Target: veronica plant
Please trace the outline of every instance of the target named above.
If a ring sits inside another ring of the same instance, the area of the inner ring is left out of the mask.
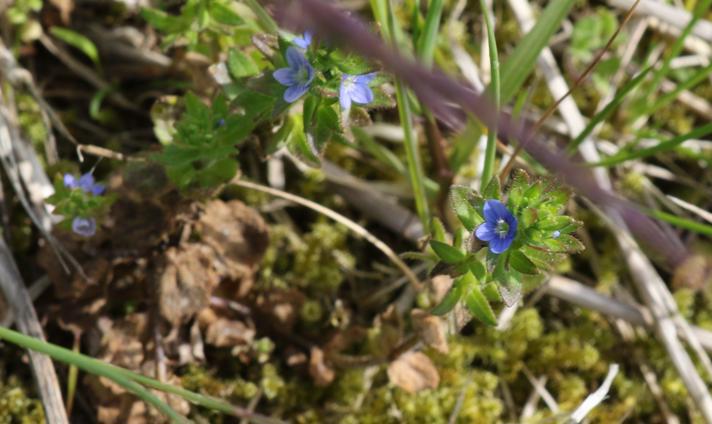
[[[241,146],[252,133],[263,143],[262,152],[268,155],[285,148],[308,165],[318,166],[325,146],[330,142],[347,143],[345,126],[352,125],[351,114],[362,122],[368,119],[368,114],[354,110],[392,106],[394,102],[386,92],[386,79],[373,71],[372,66],[360,58],[320,44],[309,31],[298,37],[276,31],[272,33],[256,33],[251,38],[253,45],[229,49],[226,62],[215,64],[228,72],[218,79],[222,90],[209,102],[190,92],[181,100],[163,100],[155,105],[152,112],[157,136],[164,145],[164,150],[153,158],[165,166],[169,177],[181,189],[205,189],[229,182],[238,172],[237,156]],[[153,23],[167,17],[153,11],[143,13]],[[198,9],[186,6],[182,13],[190,15]],[[168,17],[169,22],[181,18]]]
[[[562,214],[569,195],[554,180],[543,178],[533,180],[523,170],[517,170],[507,191],[502,194],[497,177],[493,178],[481,194],[465,186],[452,186],[450,195],[451,205],[462,226],[456,232],[452,243],[447,243],[443,230],[434,230],[430,245],[438,259],[432,273],[448,273],[455,278],[452,287],[440,304],[433,309],[434,314],[448,313],[458,302],[463,301],[473,316],[490,325],[496,324],[496,318],[490,303],[502,301],[509,306],[518,302],[523,291],[541,283],[544,277],[543,273],[564,259],[567,254],[581,251],[584,247],[572,234],[581,225],[577,220]]]
[[[103,214],[113,201],[113,196],[104,196],[106,186],[96,182],[93,174],[89,172],[79,176],[70,173],[66,173],[55,181],[55,193],[46,200],[55,207],[54,213],[63,217],[59,224],[60,228],[63,228],[83,237],[90,237],[95,235],[97,228],[97,218]]]

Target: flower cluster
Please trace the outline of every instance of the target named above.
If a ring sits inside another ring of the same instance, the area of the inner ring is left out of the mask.
[[[82,175],[78,178],[74,175],[68,173],[63,175],[63,182],[65,187],[71,190],[80,190],[88,195],[99,196],[105,192],[105,186],[100,183],[96,183],[92,173],[87,173]],[[96,221],[93,217],[77,216],[72,219],[72,231],[77,234],[84,237],[90,237],[95,235],[97,226]]]
[[[304,54],[313,41],[311,32],[306,32],[300,37],[296,37],[291,41],[298,47],[289,47],[285,54],[288,67],[277,69],[272,76],[281,84],[287,87],[283,95],[284,102],[293,103],[308,92],[315,77],[315,69],[309,62]],[[353,103],[364,105],[371,103],[374,99],[374,94],[369,84],[375,77],[377,73],[371,73],[360,75],[351,75],[342,73],[339,95],[340,105],[344,111],[348,111]]]

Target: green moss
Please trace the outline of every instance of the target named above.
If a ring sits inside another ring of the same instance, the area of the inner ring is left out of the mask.
[[[12,375],[4,382],[0,383],[0,424],[39,424],[45,422],[44,412],[40,401],[29,396],[24,386],[16,376]]]

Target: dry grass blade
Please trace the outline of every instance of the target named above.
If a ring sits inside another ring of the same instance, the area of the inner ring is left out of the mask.
[[[243,180],[235,179],[232,184],[249,189],[259,191],[302,205],[326,216],[343,225],[356,234],[364,238],[372,244],[383,253],[399,268],[412,284],[415,289],[420,291],[422,284],[413,272],[389,246],[360,225],[346,217],[330,209],[302,197],[276,189]]]
[[[0,237],[0,288],[11,306],[17,326],[22,333],[40,340],[45,340],[42,328],[37,316],[29,293],[21,277],[13,258],[12,253],[2,237]],[[48,356],[29,350],[30,363],[45,412],[46,422],[59,424],[68,423],[60,386],[52,362]]]
[[[609,50],[623,28],[631,18],[640,0],[636,0],[627,12],[622,21],[605,45],[596,55],[591,62],[573,83],[571,87],[552,104],[536,122],[532,130],[538,132],[543,124],[571,94],[589,76],[596,66],[602,59],[605,53]],[[506,164],[500,174],[500,180],[504,181],[511,171],[516,158],[521,152],[524,147],[525,141],[518,145]],[[510,5],[521,18],[522,12],[531,17],[531,11],[526,0],[510,0]],[[550,51],[547,55],[551,56],[551,62],[556,63]],[[522,26],[525,28],[533,26],[533,23]],[[546,53],[542,52],[542,56],[546,56]],[[576,133],[571,136],[576,136]]]

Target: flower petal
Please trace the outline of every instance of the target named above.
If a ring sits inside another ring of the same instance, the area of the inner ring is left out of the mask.
[[[500,219],[504,219],[508,221],[507,217],[512,215],[499,200],[494,199],[486,200],[483,210],[484,216],[486,221],[490,222],[495,223]]]
[[[309,84],[296,84],[286,89],[283,96],[284,100],[288,103],[292,103],[298,99],[307,92],[309,88]]]
[[[97,183],[92,186],[91,192],[94,196],[98,196],[103,194],[105,190],[105,186],[103,184]]]
[[[361,104],[367,104],[373,101],[374,97],[372,90],[368,86],[364,84],[355,84],[351,90],[350,89],[351,99],[355,102]]]
[[[96,231],[96,222],[94,218],[75,217],[72,222],[72,231],[77,234],[86,237],[90,237],[94,235]]]
[[[273,72],[273,77],[281,84],[287,86],[291,86],[296,84],[296,73],[294,69],[290,68],[280,68]]]
[[[495,237],[489,241],[489,248],[492,253],[497,254],[501,254],[509,248],[511,244],[513,239],[508,237],[504,238]]]
[[[354,78],[354,82],[357,84],[368,84],[376,77],[377,73],[378,72],[373,72],[367,74],[359,75]]]
[[[293,47],[289,47],[286,52],[286,59],[288,64],[290,68],[294,69],[298,69],[308,65],[308,63],[301,51]]]
[[[86,173],[81,176],[78,181],[78,187],[84,191],[88,193],[92,191],[92,187],[94,186],[94,178],[92,174],[90,173]]]
[[[494,225],[491,225],[487,222],[486,222],[479,225],[476,230],[475,234],[477,238],[483,241],[489,241],[498,238],[496,234]]]
[[[72,189],[74,189],[78,187],[78,183],[76,178],[73,174],[65,173],[63,177],[63,182],[65,187]]]
[[[340,86],[339,95],[339,100],[342,110],[349,110],[351,106],[351,96],[347,84],[346,85],[343,80]]]
[[[312,41],[312,33],[309,31],[305,31],[302,37],[296,37],[292,40],[294,44],[303,49],[307,49],[310,45]]]
[[[307,74],[307,79],[306,84],[307,84],[311,83],[314,78],[315,74],[314,69],[307,61],[305,65],[306,66]]]

